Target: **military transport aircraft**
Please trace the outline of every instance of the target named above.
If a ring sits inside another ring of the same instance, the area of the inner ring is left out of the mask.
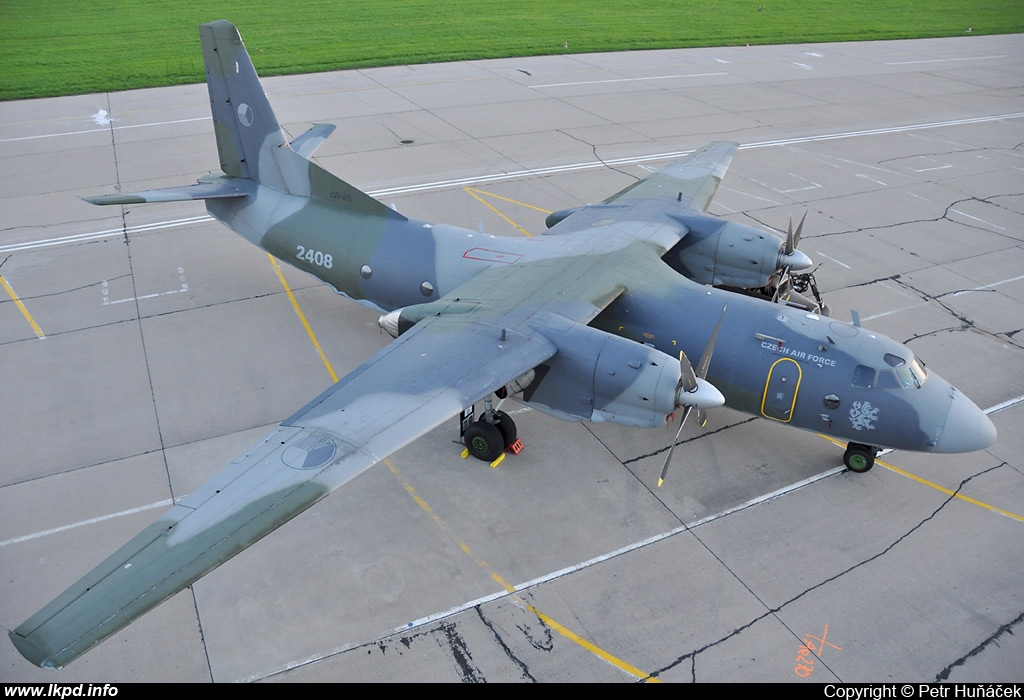
[[[519,394],[524,402],[558,418],[662,426],[681,408],[680,424],[693,409],[703,423],[705,410],[720,405],[850,441],[844,461],[852,471],[867,471],[880,447],[936,452],[964,452],[986,448],[997,438],[993,424],[969,399],[922,365],[908,348],[879,334],[832,319],[817,293],[808,257],[796,250],[803,224],[784,237],[705,214],[738,145],[718,141],[602,202],[550,215],[546,236],[516,240],[407,218],[323,170],[308,159],[334,128],[319,124],[290,143],[285,140],[236,28],[225,20],[202,25],[200,32],[222,174],[187,186],[89,198],[98,205],[203,199],[212,216],[253,243],[383,314],[379,324],[397,339],[309,403],[10,634],[20,652],[37,665],[61,667],[408,443],[484,399],[488,403],[479,420],[464,419],[466,451],[490,462],[517,448],[516,427],[506,413],[489,407],[490,395]],[[696,371],[686,358],[700,356]]]

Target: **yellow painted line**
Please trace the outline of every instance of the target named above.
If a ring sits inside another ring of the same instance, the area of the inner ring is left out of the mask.
[[[486,201],[471,188],[467,187],[464,190],[511,225],[519,230],[528,237],[532,237],[532,235],[488,202]]]
[[[332,367],[299,305],[293,293],[285,279],[277,261],[273,256],[268,253],[268,257],[277,275],[280,282],[292,304],[294,309],[298,316],[331,378],[333,382],[338,382],[338,377]]]
[[[1024,517],[994,506],[969,497],[919,477],[906,471],[880,460],[876,460],[876,464],[881,465],[894,472],[937,490],[948,495],[954,496],[959,499],[971,504],[1024,523]]]
[[[0,276],[0,283],[6,291],[39,339],[45,339],[46,336],[8,282],[1,274]]]
[[[485,195],[511,203],[538,211],[547,214],[551,214],[552,210],[547,210],[530,204],[479,189],[480,188],[466,187],[467,191],[473,192]]]
[[[876,459],[876,464],[907,478],[968,503],[1024,523],[1024,516],[1019,515],[990,504],[974,499],[922,478],[888,463],[882,460]],[[846,444],[830,436],[818,433],[820,437],[840,447],[845,449]]]
[[[488,563],[477,556],[465,542],[459,541],[456,545],[479,566],[487,571],[492,579],[508,593],[520,605],[535,615],[546,624],[567,639],[575,643],[610,664],[641,680],[648,682],[662,682],[647,673],[623,661],[573,632],[516,595],[517,589],[494,571]],[[436,513],[416,492],[413,486],[406,480],[389,459],[385,458],[383,461],[402,486],[438,526],[443,530],[448,531],[447,525]]]
[[[612,665],[646,682],[661,683],[660,679],[654,677],[632,666],[609,654],[587,640],[580,637],[528,603],[524,603],[525,607],[538,616],[543,622],[563,636],[571,640]]]

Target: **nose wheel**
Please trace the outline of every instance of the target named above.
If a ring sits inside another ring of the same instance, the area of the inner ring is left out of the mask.
[[[848,443],[844,456],[844,464],[851,471],[857,473],[864,473],[870,470],[874,465],[878,449],[874,447],[858,443]]]

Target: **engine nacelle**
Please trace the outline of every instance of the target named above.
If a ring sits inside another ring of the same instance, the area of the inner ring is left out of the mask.
[[[667,263],[683,275],[701,284],[747,288],[757,288],[767,285],[771,276],[779,269],[788,265],[795,271],[811,265],[810,259],[797,251],[791,256],[785,256],[785,238],[744,224],[702,215],[680,218],[690,232],[663,257]]]
[[[553,227],[569,216],[575,213],[585,207],[576,207],[557,211],[551,213],[546,217],[545,222],[546,227],[549,229]]]
[[[676,398],[680,377],[679,361],[653,348],[554,315],[540,315],[530,325],[557,346],[559,352],[546,363],[537,368],[537,377],[524,393],[524,399],[532,405],[561,418],[572,420],[607,421],[637,427],[656,427],[664,424],[667,416],[677,410]]]

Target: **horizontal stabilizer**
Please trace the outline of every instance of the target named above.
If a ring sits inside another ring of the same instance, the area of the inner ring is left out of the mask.
[[[332,124],[316,124],[310,129],[295,139],[290,144],[291,149],[305,158],[309,159],[319,147],[335,130],[336,126]]]
[[[92,197],[82,197],[83,200],[96,205],[119,205],[145,203],[199,200],[223,198],[234,198],[247,196],[247,192],[222,182],[210,182],[186,186],[163,188],[123,194],[103,195]]]

